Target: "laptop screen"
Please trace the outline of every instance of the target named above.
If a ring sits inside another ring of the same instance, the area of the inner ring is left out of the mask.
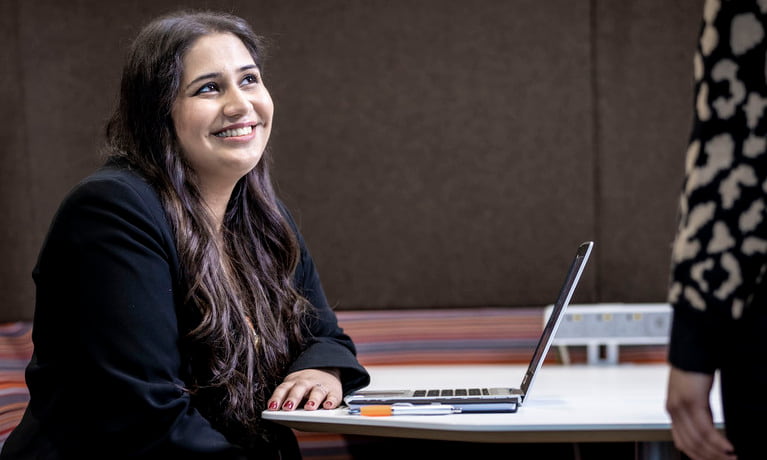
[[[528,392],[537,371],[542,365],[557,329],[561,321],[565,309],[569,303],[579,279],[585,266],[594,244],[591,240],[581,244],[578,249],[575,257],[567,273],[566,279],[562,287],[551,314],[545,326],[525,375],[521,384],[522,396],[523,399],[528,396]]]

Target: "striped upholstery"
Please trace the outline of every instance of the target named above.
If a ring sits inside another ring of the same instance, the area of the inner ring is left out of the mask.
[[[543,308],[460,308],[456,309],[415,309],[338,311],[337,315],[341,326],[353,339],[357,346],[359,359],[363,365],[478,364],[527,364],[543,327]],[[24,369],[32,353],[31,324],[27,322],[0,324],[0,447],[20,419],[28,400],[28,394],[24,381]],[[322,460],[343,460],[351,458],[347,441],[343,436],[335,434],[296,432],[305,459]],[[622,362],[660,362],[665,360],[665,346],[650,346],[621,347],[620,358]],[[570,362],[581,363],[586,361],[585,347],[569,347]],[[556,348],[551,349],[546,362],[560,362]]]
[[[468,309],[430,309],[363,311],[342,311],[337,313],[341,327],[353,338],[358,350],[358,356],[363,365],[472,364],[514,363],[527,362],[531,354],[542,328],[542,314],[540,309],[512,308],[496,309],[490,308]]]
[[[339,323],[352,338],[357,346],[359,359],[363,365],[471,364],[528,364],[543,328],[543,308],[479,308],[360,311],[337,311]],[[666,345],[627,345],[620,348],[620,362],[663,362],[666,358]],[[571,363],[586,363],[586,347],[572,346],[568,348]],[[546,363],[561,363],[557,348],[552,348],[546,358]]]
[[[24,378],[24,369],[32,355],[31,323],[25,322],[0,324],[0,447],[20,420],[28,401],[29,397]]]

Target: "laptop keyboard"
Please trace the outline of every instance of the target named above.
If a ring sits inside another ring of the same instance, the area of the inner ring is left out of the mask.
[[[470,396],[489,395],[488,389],[484,388],[470,388],[466,389],[462,388],[460,389],[449,389],[415,390],[413,397],[424,397],[447,396]]]

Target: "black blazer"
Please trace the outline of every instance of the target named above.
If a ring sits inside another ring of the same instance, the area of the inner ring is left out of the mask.
[[[179,347],[180,329],[176,312],[181,304],[179,261],[172,232],[156,191],[139,175],[114,165],[105,167],[80,183],[64,200],[53,221],[32,276],[36,284],[36,306],[33,327],[34,353],[25,373],[31,399],[21,423],[7,439],[0,458],[112,458],[129,457],[152,458],[238,458],[243,455],[195,409],[184,390],[187,361]],[[324,367],[341,368],[344,394],[368,384],[369,376],[357,360],[353,341],[343,332],[327,302],[315,267],[295,224],[286,211],[301,244],[301,259],[295,274],[295,285],[317,310],[316,320],[311,323],[309,344],[289,370]]]

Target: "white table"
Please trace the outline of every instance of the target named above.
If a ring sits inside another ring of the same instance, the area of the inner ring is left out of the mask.
[[[366,417],[346,414],[345,409],[309,411],[266,411],[263,418],[300,430],[318,432],[477,442],[606,442],[633,441],[650,442],[671,440],[670,419],[664,407],[668,370],[667,365],[579,365],[565,366],[548,364],[543,366],[533,385],[530,395],[516,413],[500,414],[462,414],[431,416]],[[468,386],[517,386],[525,370],[524,366],[377,366],[368,368],[372,381],[369,389],[385,389],[416,385],[420,387],[437,388]],[[722,428],[722,414],[717,380],[712,399],[712,406],[715,422]]]

